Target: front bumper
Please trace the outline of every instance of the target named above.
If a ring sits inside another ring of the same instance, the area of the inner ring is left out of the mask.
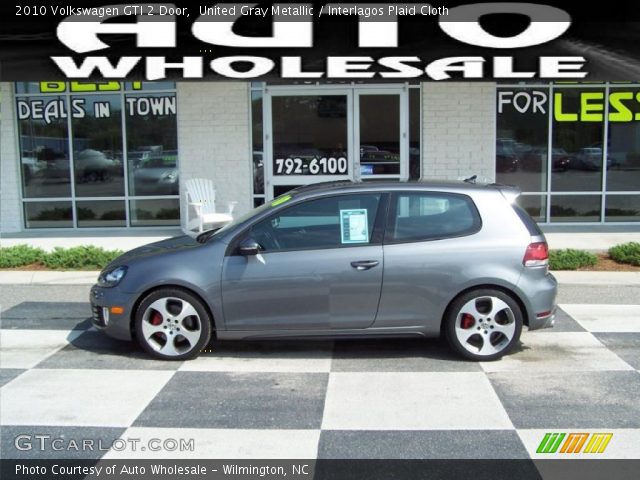
[[[112,337],[123,340],[132,340],[131,322],[134,299],[131,294],[125,294],[116,287],[105,288],[95,285],[90,289],[90,299],[93,325],[107,334]],[[112,307],[122,307],[122,313],[115,313]]]

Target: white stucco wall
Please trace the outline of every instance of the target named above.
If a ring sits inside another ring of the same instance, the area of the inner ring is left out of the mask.
[[[17,145],[17,124],[15,118],[15,105],[13,93],[13,83],[0,82],[1,113],[0,124],[0,233],[10,233],[22,230],[22,223],[20,195],[19,155]]]
[[[495,180],[496,109],[495,105],[496,87],[495,83],[447,82],[440,83],[433,82],[422,84],[423,139],[422,144],[422,178],[427,179],[444,179],[448,180],[477,175],[491,181]]]
[[[250,154],[249,82],[178,82],[177,87],[178,117],[178,144],[180,160],[181,183],[188,178],[208,178],[214,181],[216,189],[216,202],[218,210],[224,210],[229,201],[238,201],[234,215],[243,213],[252,207],[251,190],[252,174]]]

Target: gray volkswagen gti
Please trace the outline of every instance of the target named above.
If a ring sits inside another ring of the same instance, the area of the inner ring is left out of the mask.
[[[514,202],[520,192],[512,187],[466,183],[337,182],[297,188],[259,207],[217,230],[206,231],[195,238],[181,236],[139,247],[120,256],[102,271],[90,294],[94,324],[113,337],[126,340],[136,339],[147,352],[160,359],[182,360],[196,357],[214,336],[220,340],[373,336],[387,337],[444,335],[453,349],[470,360],[496,360],[511,351],[518,342],[524,324],[531,330],[553,326],[557,283],[548,270],[548,247],[543,233],[525,211]]]

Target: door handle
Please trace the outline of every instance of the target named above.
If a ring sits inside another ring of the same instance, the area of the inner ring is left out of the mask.
[[[363,260],[361,261],[355,261],[351,262],[351,266],[357,270],[362,271],[370,269],[378,265],[379,263],[378,261],[372,260]]]

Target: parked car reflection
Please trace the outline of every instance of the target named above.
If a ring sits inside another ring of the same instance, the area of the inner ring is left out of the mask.
[[[153,151],[145,151],[137,158],[134,154],[133,170],[134,190],[133,194],[138,195],[179,195],[179,175],[177,165],[177,151],[167,151],[163,152]]]
[[[104,152],[92,149],[86,149],[75,154],[74,159],[74,166],[76,174],[76,181],[80,183],[95,182],[104,182],[113,176],[122,177],[122,164],[120,159],[108,158]]]

